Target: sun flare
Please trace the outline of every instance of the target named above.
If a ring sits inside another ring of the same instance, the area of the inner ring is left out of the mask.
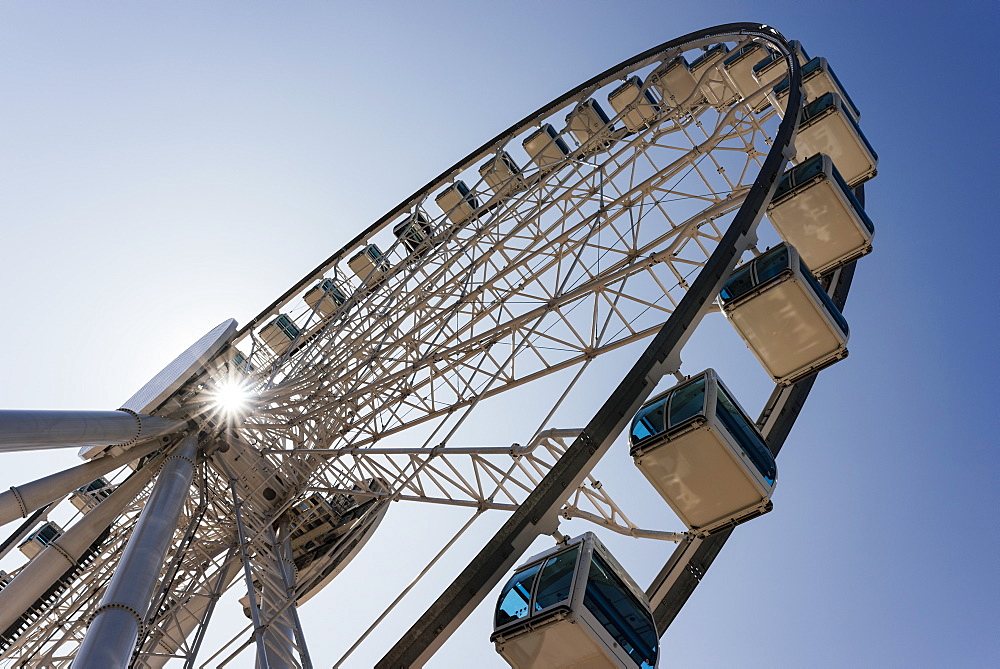
[[[252,404],[250,391],[245,384],[235,380],[227,380],[220,383],[213,392],[214,401],[217,407],[228,417],[235,417],[248,413]]]

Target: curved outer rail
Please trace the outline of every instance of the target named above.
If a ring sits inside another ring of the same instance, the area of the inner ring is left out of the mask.
[[[681,350],[750,241],[789,158],[794,155],[793,142],[798,125],[802,102],[800,66],[784,36],[763,24],[735,23],[693,32],[655,47],[601,74],[521,122],[527,122],[571,96],[623,68],[671,50],[696,47],[724,40],[751,36],[767,41],[785,57],[791,83],[785,116],[780,125],[773,145],[745,200],[714,252],[674,311],[625,377],[555,466],[456,579],[375,666],[383,669],[423,665],[514,565],[537,535],[556,531],[558,511],[568,491],[574,489],[611,446],[664,374],[676,371]],[[404,204],[359,237],[363,237],[405,208]]]
[[[232,343],[238,342],[262,322],[279,312],[281,308],[340,261],[347,258],[377,232],[394,222],[400,215],[406,213],[417,203],[445,184],[450,178],[490,154],[495,147],[516,135],[526,127],[548,116],[584,91],[597,89],[615,79],[619,71],[663,55],[665,51],[687,49],[715,43],[720,36],[733,38],[755,36],[779,44],[776,40],[785,41],[778,31],[764,24],[750,23],[730,23],[691,33],[647,50],[606,70],[533,112],[483,144],[431,180],[356,236],[339,250],[321,263],[245,325],[233,336]],[[801,93],[796,87],[793,94],[800,97]]]

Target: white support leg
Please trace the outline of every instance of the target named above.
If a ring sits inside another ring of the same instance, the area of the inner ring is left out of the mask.
[[[101,669],[127,666],[137,641],[140,626],[144,624],[148,608],[193,478],[198,449],[197,434],[191,434],[166,458],[151,495],[130,538],[114,576],[93,619],[72,666],[78,669]]]
[[[187,422],[155,416],[136,414],[125,410],[113,411],[52,411],[4,410],[0,413],[0,451],[20,451],[87,446],[130,445],[139,441],[187,430]]]
[[[5,630],[15,623],[36,600],[61,578],[64,573],[76,564],[91,545],[121,514],[124,510],[149,482],[161,460],[157,459],[149,463],[131,476],[108,497],[31,560],[10,583],[0,590],[0,630]]]
[[[0,494],[0,525],[28,516],[32,512],[60,498],[106,474],[134,460],[148,455],[163,445],[159,439],[136,446],[120,455],[99,458],[10,489]]]

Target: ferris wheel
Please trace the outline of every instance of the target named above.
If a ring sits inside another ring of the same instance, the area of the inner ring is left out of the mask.
[[[465,157],[371,225],[242,327],[228,319],[206,334],[114,412],[0,412],[0,451],[80,446],[84,464],[0,493],[0,521],[11,524],[0,559],[18,549],[29,559],[0,577],[0,664],[7,666],[239,666],[312,667],[298,609],[364,556],[394,502],[463,508],[469,515],[426,561],[399,553],[400,568],[422,578],[483,515],[505,517],[492,538],[460,558],[465,567],[385,653],[379,667],[421,666],[502,582],[494,629],[482,632],[512,666],[656,666],[661,637],[737,525],[770,511],[777,456],[820,370],[847,356],[848,327],[841,313],[858,259],[870,252],[873,227],[863,208],[863,183],[875,175],[878,158],[859,128],[859,112],[828,64],[766,25],[722,25],[674,39],[612,67],[530,114]],[[681,350],[708,316],[728,319],[775,384],[759,418],[750,418],[715,370],[682,368]],[[675,527],[642,527],[629,519],[630,490],[611,490],[592,475],[605,456],[632,459],[658,501],[678,516]],[[639,587],[596,536],[612,533],[678,545],[651,584]],[[221,641],[207,633],[224,592],[240,591],[245,627]],[[490,443],[498,402],[543,387],[516,410],[516,444]],[[628,361],[599,398],[587,381],[605,355]],[[411,589],[393,596],[360,638],[347,640],[339,667]],[[553,548],[533,558],[524,554],[541,534],[554,537]],[[573,518],[593,530],[571,539],[560,531]],[[583,423],[562,424],[570,406],[589,411]],[[627,433],[629,455],[611,445]]]

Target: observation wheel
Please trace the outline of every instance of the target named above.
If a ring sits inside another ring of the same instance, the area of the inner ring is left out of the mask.
[[[653,582],[630,595],[647,608],[657,637],[663,634],[737,524],[771,510],[766,472],[759,477],[760,499],[703,522],[672,490],[679,476],[649,445],[682,440],[671,431],[681,390],[702,382],[703,397],[724,398],[735,423],[723,423],[737,465],[747,472],[778,453],[820,369],[845,357],[847,329],[841,314],[857,259],[871,250],[871,225],[863,211],[862,183],[874,175],[876,158],[857,126],[857,111],[828,66],[766,25],[728,24],[673,39],[608,70],[537,110],[456,163],[358,235],[244,326],[226,320],[189,349],[115,412],[0,412],[0,448],[8,450],[81,446],[84,465],[0,493],[0,518],[10,529],[0,559],[19,547],[28,560],[0,574],[0,664],[7,666],[238,666],[291,667],[350,663],[385,613],[357,638],[341,639],[337,658],[311,658],[299,608],[345,573],[364,579],[365,547],[399,503],[461,509],[467,515],[424,557],[398,552],[399,569],[418,580],[442,559],[465,565],[394,645],[380,649],[382,667],[422,665],[513,570],[540,534],[600,556],[607,550],[591,536],[567,543],[566,525],[679,545]],[[706,318],[729,319],[776,383],[759,419],[750,420],[711,370],[681,368],[681,350]],[[592,473],[603,457],[631,464],[616,438],[631,436],[631,457],[678,519],[671,527],[641,527],[629,519],[630,490],[609,490]],[[234,590],[240,593],[245,626],[218,636],[208,630]],[[469,549],[465,531],[487,517],[501,519],[493,536]],[[706,399],[681,427],[711,423],[725,412]],[[616,360],[614,381],[593,376],[604,359]],[[762,443],[760,454],[738,441],[736,425]],[[508,660],[511,634],[498,627],[494,641]],[[385,598],[386,613],[406,599],[410,586]],[[831,210],[824,196],[844,210],[835,221],[811,219]],[[671,391],[648,402],[664,378]],[[656,666],[655,638],[652,654],[633,666]]]

